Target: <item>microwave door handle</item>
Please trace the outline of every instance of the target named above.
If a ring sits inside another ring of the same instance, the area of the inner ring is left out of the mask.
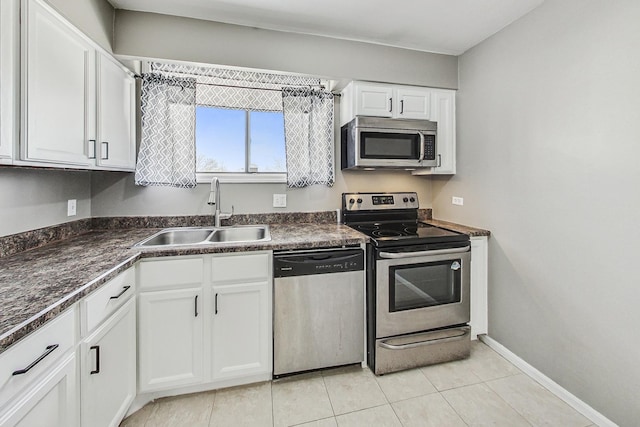
[[[423,133],[422,132],[418,132],[418,134],[420,138],[420,147],[419,162],[421,162],[424,160],[425,152],[425,137]]]
[[[425,251],[407,252],[394,253],[390,252],[380,252],[379,255],[381,258],[394,259],[408,258],[412,257],[423,256],[431,256],[447,254],[451,254],[462,253],[467,252],[470,248],[470,246],[464,246],[466,247],[452,249],[430,250]]]

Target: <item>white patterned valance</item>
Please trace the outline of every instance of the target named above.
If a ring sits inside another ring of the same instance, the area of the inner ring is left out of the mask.
[[[334,109],[333,94],[322,90],[307,88],[283,88],[282,93],[285,128],[286,161],[287,167],[287,183],[289,187],[304,187],[315,184],[333,185],[335,179],[334,172]]]
[[[149,74],[145,74],[142,79],[141,100],[141,143],[135,175],[135,185],[150,186],[167,186],[191,188],[196,186],[195,163],[195,125],[196,83],[194,78],[183,78]]]

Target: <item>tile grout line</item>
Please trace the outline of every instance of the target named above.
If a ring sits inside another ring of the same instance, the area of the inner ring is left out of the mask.
[[[211,427],[212,418],[213,412],[214,411],[218,393],[217,390],[214,390],[213,396],[213,400],[211,408],[209,415],[209,420],[208,418],[207,426]]]

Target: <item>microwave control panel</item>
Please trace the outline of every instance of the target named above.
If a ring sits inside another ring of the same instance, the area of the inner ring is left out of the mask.
[[[424,135],[425,141],[425,150],[424,159],[427,160],[435,160],[436,156],[436,136],[434,135]]]

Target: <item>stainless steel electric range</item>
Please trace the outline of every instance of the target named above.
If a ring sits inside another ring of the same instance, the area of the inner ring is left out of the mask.
[[[470,241],[467,235],[427,224],[418,220],[418,198],[416,192],[400,193],[343,193],[342,198],[342,219],[343,223],[371,237],[367,258],[367,350],[368,365],[376,375],[468,357],[470,349],[470,329],[467,324],[470,319]]]

